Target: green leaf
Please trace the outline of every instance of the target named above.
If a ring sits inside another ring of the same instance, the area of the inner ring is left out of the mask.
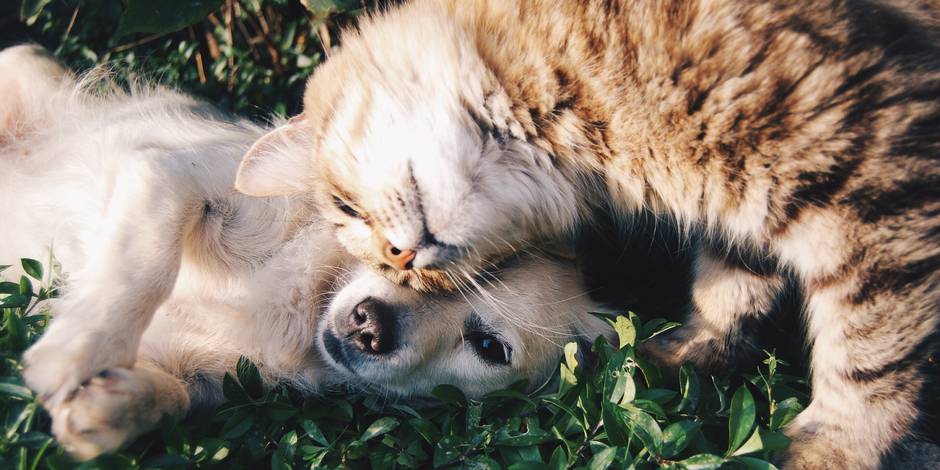
[[[608,402],[604,402],[602,406],[604,427],[610,444],[618,446],[625,446],[629,444],[631,434],[632,434],[631,428],[623,408],[616,404]]]
[[[553,452],[549,462],[548,467],[553,470],[565,470],[568,465],[568,459],[564,447],[559,445],[555,449]]]
[[[752,395],[745,385],[741,385],[732,397],[728,427],[729,425],[729,444],[727,454],[730,455],[739,448],[750,435],[754,428],[756,416],[755,404]]]
[[[32,297],[33,293],[33,287],[31,281],[25,276],[21,276],[19,286],[19,294],[23,296],[28,298]]]
[[[39,281],[42,281],[43,275],[43,270],[42,266],[40,262],[36,260],[27,258],[23,258],[21,261],[22,266],[25,272],[30,276]]]
[[[482,398],[485,401],[502,398],[509,398],[522,401],[533,406],[537,406],[536,402],[534,401],[527,395],[518,391],[509,389],[499,390],[487,394]]]
[[[233,402],[240,402],[251,401],[250,397],[239,382],[230,374],[227,371],[223,377],[222,386],[223,395],[226,399]]]
[[[0,284],[0,294],[20,294],[20,285],[16,283],[7,281],[2,281]]]
[[[701,427],[701,423],[685,420],[671,423],[663,432],[663,442],[661,456],[665,458],[670,458],[676,456],[684,450],[696,435]]]
[[[596,452],[588,463],[588,468],[591,470],[605,470],[609,468],[613,462],[616,455],[616,447],[606,447]]]
[[[19,13],[20,20],[24,22],[28,26],[32,26],[36,21],[45,6],[51,2],[51,0],[22,0]]]
[[[637,357],[636,359],[637,366],[643,374],[647,388],[659,388],[662,383],[662,374],[655,364],[641,357]]]
[[[263,385],[259,371],[253,362],[248,358],[241,355],[236,364],[236,372],[238,381],[250,398],[260,398],[263,393]]]
[[[578,350],[578,344],[575,342],[570,342],[565,345],[564,350],[564,364],[573,372],[577,370],[578,364],[576,357]]]
[[[429,420],[422,418],[413,418],[408,421],[408,424],[429,444],[435,444],[440,438],[440,432],[436,426]]]
[[[765,451],[771,452],[784,449],[788,447],[790,442],[789,438],[781,432],[768,431],[761,434],[761,438],[763,442],[763,447]]]
[[[790,397],[776,404],[775,410],[774,411],[770,418],[769,427],[772,430],[777,430],[781,429],[791,422],[804,408],[795,397]]]
[[[360,440],[364,442],[386,433],[398,427],[400,424],[399,420],[393,417],[384,417],[376,420],[365,430],[360,438]]]
[[[119,38],[129,33],[141,33],[158,34],[178,31],[204,18],[211,12],[219,8],[223,0],[162,0],[158,1],[144,0],[126,0],[126,8],[122,16],[115,36]]]
[[[301,0],[301,3],[312,13],[318,17],[325,17],[337,12],[343,12],[352,10],[361,7],[358,0]]]
[[[315,442],[325,447],[329,447],[330,443],[323,433],[319,427],[314,421],[310,420],[304,420],[301,424],[307,436],[311,438]]]
[[[493,438],[493,443],[502,446],[523,447],[541,444],[554,439],[551,434],[540,428],[536,420],[527,418],[524,422],[525,424],[525,431],[520,433],[509,429],[508,427],[500,429]]]
[[[681,323],[667,321],[661,318],[657,318],[651,320],[644,325],[640,336],[643,341],[647,340],[678,327],[681,326]]]
[[[251,428],[253,424],[252,416],[248,413],[239,412],[232,415],[223,425],[221,432],[221,437],[224,439],[232,439],[240,437],[246,433]]]
[[[692,470],[711,470],[718,469],[725,461],[725,459],[719,456],[710,454],[698,454],[687,459],[680,461],[679,464],[683,469]]]
[[[646,389],[637,391],[635,399],[643,399],[655,402],[663,405],[675,398],[679,394],[675,391],[666,389]]]
[[[762,451],[764,446],[759,430],[756,428],[749,438],[737,449],[731,455],[737,456]]]
[[[460,389],[452,385],[446,384],[436,386],[432,391],[432,395],[444,403],[454,405],[460,407],[465,407],[467,403],[466,397]]]
[[[0,378],[0,395],[22,399],[29,400],[33,398],[33,392],[24,386],[22,384],[18,378],[10,377]]]
[[[437,442],[434,447],[433,462],[434,467],[440,467],[456,460],[461,454],[457,447],[458,442],[451,436],[445,436]]]
[[[750,457],[738,457],[733,460],[741,463],[745,465],[747,469],[752,470],[777,470],[777,467],[770,463],[761,459]]]
[[[618,336],[619,345],[618,348],[622,348],[628,345],[631,346],[636,346],[637,330],[634,324],[626,316],[619,316],[611,323]]]
[[[619,405],[623,410],[629,427],[632,432],[644,445],[652,454],[658,455],[660,454],[663,438],[662,431],[658,424],[653,417],[644,411],[630,404]]]
[[[697,409],[700,397],[700,382],[691,364],[687,363],[681,366],[679,372],[679,380],[681,400],[676,409],[681,412],[693,412]]]
[[[14,294],[4,297],[0,302],[0,307],[5,308],[22,308],[28,306],[29,302],[29,298],[19,294]]]

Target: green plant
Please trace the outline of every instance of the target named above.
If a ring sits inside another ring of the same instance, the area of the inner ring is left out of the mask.
[[[74,71],[82,71],[106,63],[120,80],[142,77],[201,96],[226,109],[262,119],[272,112],[282,115],[299,113],[305,80],[336,44],[340,27],[351,23],[363,9],[376,3],[341,0],[159,0],[22,0],[18,13],[26,35],[15,40],[37,42],[45,46]]]
[[[689,365],[680,368],[676,384],[664,380],[661,369],[635,353],[635,345],[678,325],[660,320],[643,323],[633,314],[608,318],[618,333],[619,344],[613,347],[600,338],[591,345],[567,344],[554,384],[527,395],[524,382],[490,394],[480,401],[468,400],[458,388],[443,384],[433,391],[439,403],[421,408],[369,396],[304,398],[284,386],[265,390],[256,367],[244,358],[236,365],[237,375],[224,377],[225,403],[216,409],[196,415],[181,423],[168,421],[124,451],[84,464],[88,468],[251,468],[356,467],[585,468],[618,467],[696,469],[727,467],[770,469],[770,453],[788,444],[780,429],[797,415],[806,401],[804,381],[778,373],[783,363],[770,352],[758,371],[735,386],[727,379],[699,376]],[[39,336],[48,318],[42,310],[42,301],[55,295],[54,277],[33,260],[20,261],[26,273],[18,282],[0,282],[0,309],[3,313],[0,337],[3,366],[0,377],[0,468],[71,468],[74,464],[49,436],[49,422],[32,393],[24,387],[19,376],[21,352]],[[591,366],[579,363],[579,358],[591,358]]]

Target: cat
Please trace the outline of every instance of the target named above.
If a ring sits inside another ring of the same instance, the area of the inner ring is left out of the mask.
[[[312,150],[275,158],[272,152],[248,152],[236,177],[236,188],[249,195],[307,194],[314,198],[346,250],[395,282],[423,291],[462,288],[510,254],[532,246],[564,250],[598,207],[611,207],[626,231],[636,215],[647,214],[676,226],[680,233],[699,236],[690,316],[684,327],[647,349],[666,365],[690,362],[706,370],[720,369],[747,336],[743,326],[758,321],[792,275],[805,291],[806,329],[811,352],[813,402],[786,430],[793,443],[779,458],[786,468],[872,468],[900,442],[910,437],[920,414],[918,402],[928,378],[922,371],[937,348],[940,252],[940,56],[936,2],[854,0],[792,1],[708,0],[588,0],[579,2],[468,0],[416,0],[365,19],[308,82],[303,115],[258,141],[291,136],[309,143]]]
[[[426,398],[438,383],[456,384],[472,399],[525,379],[533,390],[555,374],[562,344],[614,335],[608,322],[582,312],[604,310],[586,295],[576,266],[568,259],[522,254],[481,292],[464,296],[422,294],[395,284],[365,268],[339,248],[329,228],[303,198],[250,199],[231,190],[238,160],[265,128],[223,114],[206,104],[169,90],[139,85],[129,94],[94,76],[77,81],[38,46],[20,46],[0,51],[0,110],[8,111],[0,135],[8,137],[0,145],[0,194],[8,203],[0,259],[12,261],[27,256],[46,260],[49,244],[66,272],[58,289],[63,294],[49,305],[54,317],[46,333],[25,354],[24,378],[50,412],[54,436],[69,453],[82,460],[119,448],[156,426],[164,414],[180,418],[191,409],[221,403],[222,378],[245,355],[259,366],[264,384],[286,383],[308,395],[331,390],[364,392],[400,399]],[[11,267],[3,276],[22,274]]]

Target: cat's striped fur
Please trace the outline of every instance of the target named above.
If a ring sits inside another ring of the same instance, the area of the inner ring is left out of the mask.
[[[324,182],[318,199],[346,248],[393,278],[418,288],[462,287],[503,255],[522,246],[562,239],[587,220],[591,207],[610,203],[626,221],[641,211],[669,217],[685,232],[701,232],[717,249],[702,249],[697,263],[693,315],[684,330],[652,350],[666,363],[720,364],[742,332],[737,327],[745,317],[758,317],[780,292],[783,272],[797,277],[805,288],[808,331],[812,343],[813,403],[787,430],[794,442],[784,459],[788,468],[870,468],[910,431],[919,416],[916,403],[926,381],[922,369],[937,343],[940,253],[940,55],[930,2],[693,0],[581,1],[426,0],[413,2],[368,20],[310,80],[303,119],[287,131],[308,132],[318,147],[310,160],[288,161],[247,156],[237,186],[248,193],[297,191],[297,185],[281,188],[260,185],[272,175],[308,174]],[[754,271],[727,253],[749,251],[772,269]],[[398,272],[388,258],[403,252],[415,257]]]

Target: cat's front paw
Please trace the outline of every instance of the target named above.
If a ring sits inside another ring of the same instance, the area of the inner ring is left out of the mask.
[[[23,355],[24,367],[23,376],[27,386],[33,390],[47,407],[55,407],[81,384],[109,367],[131,367],[136,357],[136,346],[113,336],[93,331],[83,331],[82,326],[59,322],[53,322],[46,334]]]
[[[640,344],[637,349],[639,354],[652,360],[665,369],[670,370],[676,369],[688,360],[689,355],[686,346],[687,339],[677,334],[669,334],[655,337]]]
[[[778,452],[774,459],[777,467],[786,470],[863,470],[869,467],[854,464],[847,457],[844,452],[832,443],[821,439],[804,441],[794,440],[786,450]]]
[[[74,390],[60,403],[49,410],[52,417],[52,431],[63,448],[76,459],[85,460],[116,450],[152,428],[159,422],[162,414],[157,404],[153,386],[146,378],[138,374],[133,369],[114,368],[107,369]]]
[[[784,470],[872,470],[879,468],[879,459],[876,453],[867,452],[865,448],[845,438],[843,434],[833,433],[834,429],[811,418],[817,411],[810,407],[785,429],[785,433],[791,441],[787,448],[776,453],[774,460],[778,467]],[[822,430],[829,430],[828,434]]]

